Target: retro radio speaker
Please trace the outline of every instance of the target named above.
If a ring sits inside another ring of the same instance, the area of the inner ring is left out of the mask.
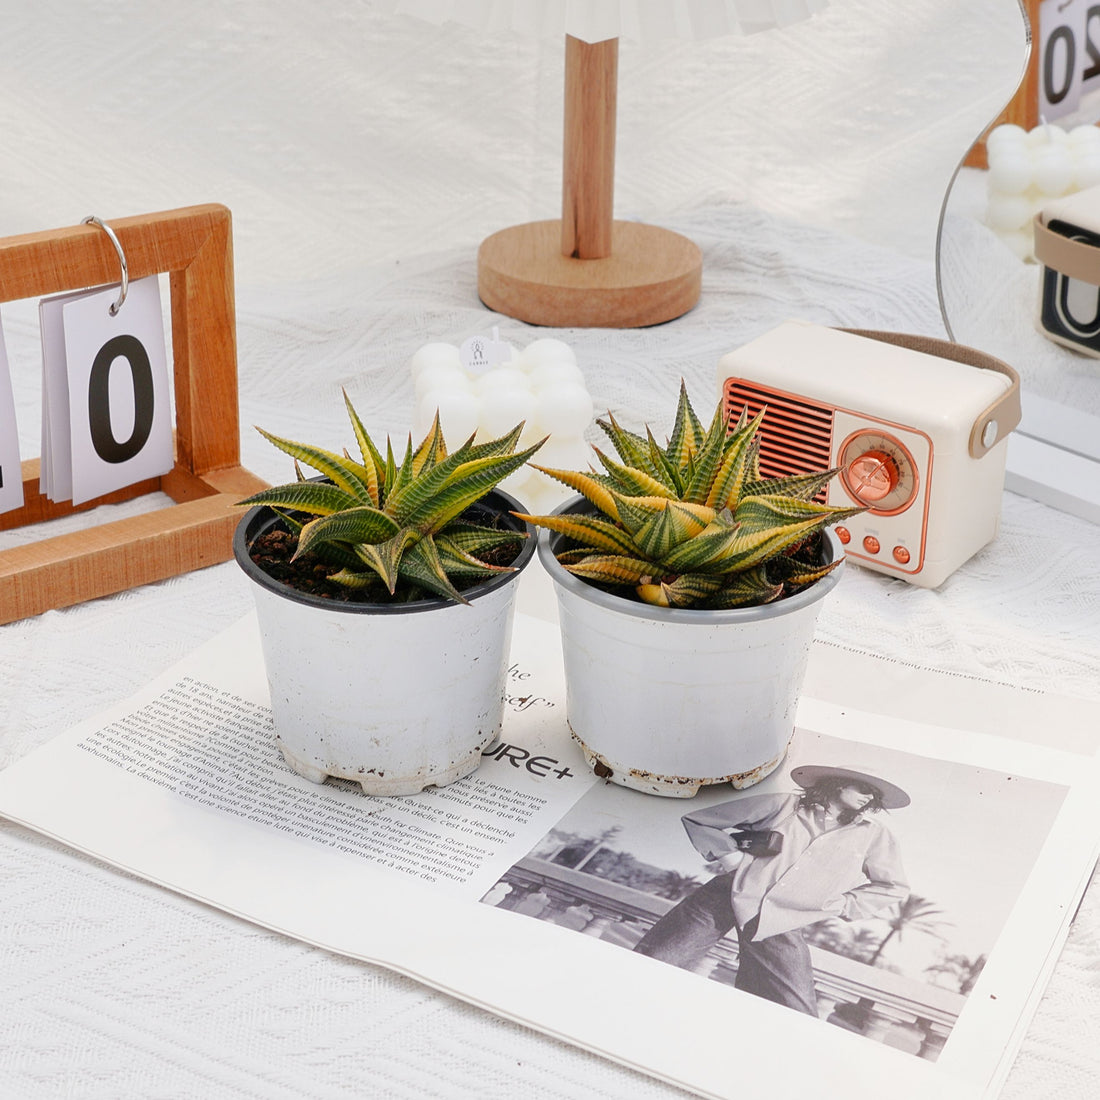
[[[836,529],[851,560],[870,569],[896,576],[922,587],[935,587],[995,536],[998,527],[1005,468],[1006,439],[1020,419],[1019,378],[1011,367],[971,348],[931,338],[868,331],[832,329],[791,320],[722,358],[717,369],[721,395],[729,415],[764,413],[759,436],[761,472],[767,476],[781,476],[836,467],[841,471],[821,497],[831,503],[864,505],[867,510]]]

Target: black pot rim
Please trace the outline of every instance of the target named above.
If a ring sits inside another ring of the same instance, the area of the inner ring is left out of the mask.
[[[543,527],[539,532],[538,551],[541,563],[556,584],[585,600],[625,615],[665,622],[713,626],[726,623],[744,623],[774,618],[797,611],[824,598],[840,580],[843,564],[816,582],[788,597],[771,603],[718,610],[682,608],[664,608],[627,598],[605,590],[569,572],[558,562],[554,552],[556,546],[564,536]],[[558,515],[597,510],[583,496],[577,495],[559,505],[551,514]],[[823,531],[825,545],[830,553],[829,562],[844,557],[843,545],[830,527]]]
[[[441,596],[404,603],[377,604],[366,602],[347,602],[328,599],[300,591],[272,577],[252,561],[248,551],[252,542],[265,528],[278,520],[278,515],[266,504],[249,509],[243,516],[234,531],[233,550],[235,559],[242,570],[251,581],[280,597],[307,606],[348,614],[407,614],[463,606]],[[488,507],[517,525],[516,532],[525,531],[527,535],[510,571],[484,580],[463,591],[464,597],[470,602],[484,597],[503,586],[516,581],[536,552],[537,532],[531,524],[517,520],[508,513],[515,512],[525,513],[526,509],[518,500],[503,490],[493,489],[477,502]]]

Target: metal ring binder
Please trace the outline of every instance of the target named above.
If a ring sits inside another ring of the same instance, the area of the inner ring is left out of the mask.
[[[128,289],[128,265],[124,251],[115,233],[112,228],[95,215],[90,215],[82,219],[81,224],[94,224],[104,231],[108,236],[117,252],[121,270],[120,293],[117,301],[110,306],[109,311],[111,316],[117,315],[125,300]]]

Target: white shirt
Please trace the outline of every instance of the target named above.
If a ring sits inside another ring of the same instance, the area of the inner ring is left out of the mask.
[[[855,920],[874,916],[909,894],[897,842],[890,831],[873,819],[860,817],[843,826],[818,807],[799,809],[800,793],[749,796],[690,813],[681,818],[692,844],[709,861],[738,849],[726,829],[773,829],[783,836],[782,850],[774,856],[746,857],[732,872],[732,904],[739,928],[755,917],[760,917],[754,941],[833,917]]]

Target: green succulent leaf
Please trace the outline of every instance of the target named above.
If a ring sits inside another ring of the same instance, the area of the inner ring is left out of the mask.
[[[711,491],[717,473],[722,465],[726,449],[726,419],[723,407],[720,403],[716,409],[710,426],[694,457],[694,466],[691,478],[684,488],[683,497],[685,501],[713,506],[710,500]]]
[[[381,486],[385,477],[385,463],[378,449],[364,427],[346,391],[343,391],[345,407],[350,419],[361,455],[363,468],[369,472],[364,479],[370,492],[372,503],[377,507],[381,506]]]
[[[383,512],[371,507],[361,506],[314,519],[302,528],[297,551],[295,557],[305,554],[320,544],[328,542],[357,543],[380,543],[394,536],[398,530],[397,522]]]
[[[653,563],[620,555],[602,555],[590,554],[575,563],[563,564],[567,571],[577,576],[599,583],[617,585],[635,585],[652,578]]]
[[[599,460],[607,471],[616,490],[624,495],[633,496],[659,496],[676,500],[678,495],[663,482],[643,471],[625,465],[616,461],[597,448],[593,448]]]
[[[618,520],[618,513],[614,495],[614,487],[610,478],[602,477],[591,472],[587,473],[550,468],[531,463],[532,468],[551,477],[579,493],[600,512],[614,520]]]
[[[701,447],[706,434],[699,419],[695,413],[688,396],[686,385],[682,380],[673,429],[667,448],[668,460],[678,469],[687,469],[692,462],[692,458]]]
[[[621,460],[626,464],[655,477],[659,476],[657,468],[652,464],[647,438],[622,428],[609,411],[607,420],[597,419],[596,423],[608,437]]]
[[[762,412],[752,421],[732,433],[725,442],[721,462],[715,473],[704,502],[709,506],[719,510],[729,507],[735,507],[741,496],[752,464],[757,443],[756,433],[762,418]]]
[[[398,568],[401,577],[437,595],[462,603],[469,602],[453,585],[441,560],[432,538],[428,536],[420,539],[411,545],[402,555]]]
[[[759,566],[728,579],[719,591],[709,599],[707,606],[713,609],[726,609],[772,602],[783,594],[785,584],[769,581],[766,566]]]
[[[581,515],[566,515],[532,516],[516,513],[517,518],[562,534],[575,541],[603,552],[623,554],[627,556],[641,556],[643,552],[625,530],[610,521],[596,517]]]
[[[239,502],[240,506],[266,505],[278,509],[286,509],[320,515],[327,515],[347,508],[360,506],[361,500],[337,486],[315,481],[303,481],[264,489]]]
[[[830,482],[839,471],[839,467],[826,471],[792,475],[784,477],[749,482],[744,485],[743,490],[745,496],[771,495],[781,495],[803,500],[813,500]]]
[[[398,576],[398,570],[401,559],[410,546],[420,540],[421,533],[405,526],[389,539],[380,543],[362,543],[354,544],[354,550],[363,562],[378,574],[391,595],[395,593]]]
[[[616,494],[615,499],[620,521],[644,553],[658,559],[672,547],[701,533],[715,520],[716,512],[704,506],[657,497],[623,497]]]
[[[325,449],[309,446],[276,436],[260,428],[256,429],[275,446],[295,459],[309,466],[330,479],[335,485],[354,497],[361,503],[373,503],[369,489],[348,465],[343,457]]]
[[[721,589],[722,583],[721,578],[687,574],[657,583],[637,586],[636,591],[642,601],[658,606],[676,608],[691,608],[703,603]]]

